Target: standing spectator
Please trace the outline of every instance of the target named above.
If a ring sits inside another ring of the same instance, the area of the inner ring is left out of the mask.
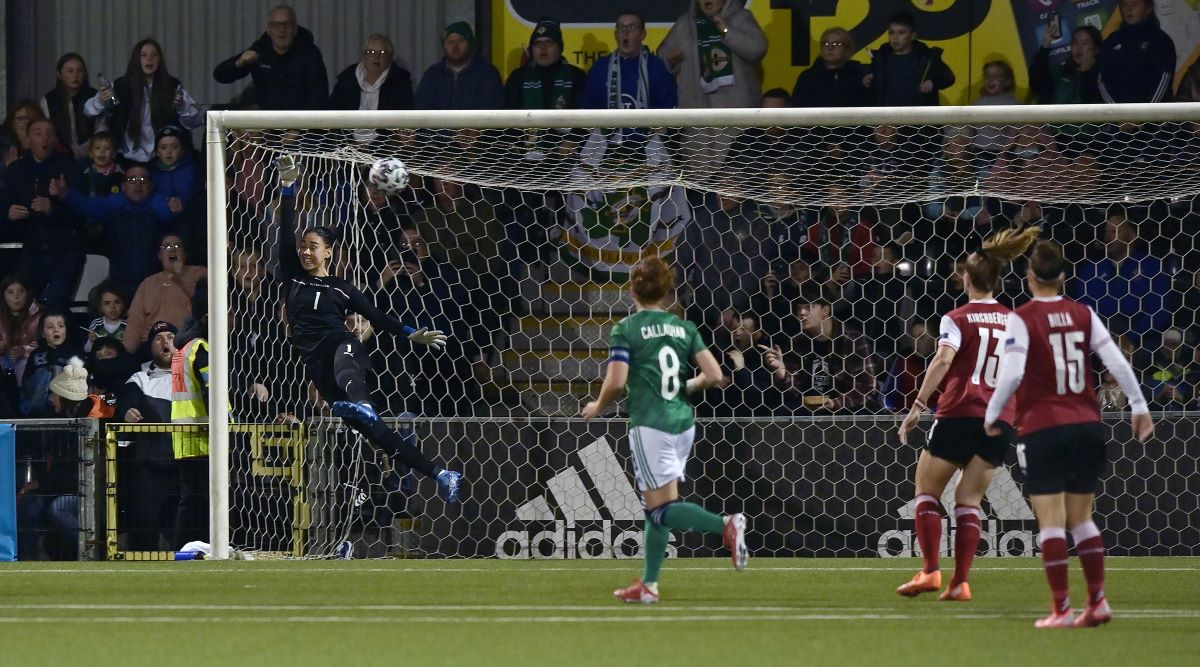
[[[189,301],[191,319],[187,327],[177,336],[171,364],[171,423],[184,426],[208,423],[209,410],[208,392],[210,379],[209,346],[206,336],[208,325],[207,278],[197,283]],[[176,510],[172,548],[177,548],[192,540],[207,540],[209,519],[208,497],[209,439],[205,430],[181,430],[172,433],[173,452],[179,472],[179,502]]]
[[[161,45],[155,39],[147,38],[138,42],[132,50],[125,74],[114,82],[112,88],[103,88],[85,103],[85,113],[90,117],[108,116],[108,128],[119,138],[119,152],[127,161],[147,163],[154,159],[157,132],[168,125],[193,129],[204,126],[204,114],[178,79],[169,75]]]
[[[171,446],[171,435],[164,433],[147,433],[134,436],[132,446],[123,448],[118,453],[126,452],[128,459],[119,474],[122,505],[128,518],[121,523],[128,535],[128,550],[155,550],[177,546],[163,543],[173,525],[178,502],[179,474]],[[126,423],[170,423],[172,394],[171,383],[172,360],[176,350],[174,343],[177,331],[174,325],[161,321],[155,323],[151,330],[151,359],[129,378],[120,391],[116,409],[116,417]]]
[[[563,41],[561,28],[558,22],[553,20],[541,20],[536,25],[530,37],[529,64],[512,71],[505,85],[505,106],[510,109],[576,109],[581,107],[586,90],[588,75],[581,69],[568,63],[563,56]]]
[[[278,5],[269,12],[266,31],[248,49],[220,63],[214,68],[213,77],[219,83],[230,84],[250,74],[258,108],[265,110],[314,110],[327,108],[329,92],[328,75],[322,54],[309,30],[298,25],[294,9],[286,5]]]
[[[91,311],[98,315],[88,326],[88,339],[83,347],[85,352],[92,352],[93,345],[100,339],[107,338],[122,342],[127,324],[127,310],[126,305],[128,301],[119,285],[111,280],[106,280],[95,288],[91,302]]]
[[[150,169],[142,165],[132,165],[126,173],[120,193],[101,197],[87,197],[59,183],[52,185],[52,195],[65,199],[66,204],[78,213],[103,223],[109,241],[110,277],[128,292],[134,292],[145,278],[156,270],[159,237],[177,218],[182,211],[182,202],[155,195]]]
[[[3,124],[3,133],[0,137],[4,151],[3,155],[5,167],[9,166],[28,151],[28,139],[27,132],[30,122],[46,118],[36,101],[26,99],[19,102],[11,108]]]
[[[168,125],[158,130],[156,137],[155,160],[152,165],[151,174],[155,193],[169,201],[176,198],[184,208],[188,205],[198,190],[199,182],[196,165],[188,136],[181,128]]]
[[[330,99],[330,108],[337,110],[408,110],[414,107],[414,95],[411,74],[394,61],[395,49],[392,41],[387,36],[376,33],[370,35],[367,39],[359,62],[346,68],[337,76]],[[379,131],[368,129],[355,129],[353,137],[360,143],[369,143],[379,136]]]
[[[644,46],[646,35],[644,16],[636,12],[626,12],[617,17],[615,29],[617,48],[608,58],[598,60],[588,73],[582,108],[594,109],[625,109],[636,108],[669,109],[678,106],[678,96],[676,84],[664,61]]]
[[[528,64],[513,71],[509,76],[505,86],[505,106],[510,109],[578,109],[582,106],[587,84],[587,73],[563,59],[563,39],[560,25],[554,20],[542,20],[537,23],[530,37],[529,53],[530,59]],[[525,133],[526,159],[539,160],[548,155],[568,156],[574,154],[581,140],[581,130],[529,130]],[[555,170],[557,165],[552,164],[547,168]]]
[[[1104,257],[1098,261],[1082,262],[1078,269],[1076,285],[1073,290],[1080,302],[1093,308],[1105,320],[1116,335],[1125,335],[1136,346],[1150,348],[1170,323],[1171,313],[1169,300],[1171,286],[1170,277],[1163,269],[1162,260],[1150,254],[1144,244],[1139,243],[1137,228],[1122,208],[1115,208],[1108,213],[1103,246]]]
[[[445,28],[442,42],[444,58],[425,71],[417,88],[414,108],[432,110],[501,109],[504,105],[504,92],[499,71],[475,52],[475,36],[470,24],[464,20],[451,24]]]
[[[772,415],[782,403],[782,392],[776,388],[772,370],[767,364],[765,351],[772,349],[767,343],[757,317],[746,312],[739,319],[733,331],[731,344],[721,361],[723,369],[727,371],[731,382],[720,394],[722,403],[727,407],[720,412],[737,416]]]
[[[58,143],[53,126],[48,119],[34,120],[28,127],[29,151],[5,170],[0,200],[0,209],[7,213],[8,224],[16,228],[24,244],[22,251],[22,271],[31,278],[36,293],[42,301],[53,307],[62,307],[68,303],[79,280],[84,261],[84,251],[80,220],[70,209],[54,202],[50,197],[53,183],[60,182],[66,174],[76,172],[72,159],[57,150]]]
[[[1154,0],[1120,0],[1122,25],[1104,40],[1100,52],[1098,86],[1103,100],[1108,103],[1162,102],[1170,100],[1176,63],[1176,53],[1173,41],[1161,28],[1154,10]]]
[[[1050,44],[1057,39],[1058,21],[1047,32],[1039,49],[1034,55],[1029,70],[1030,87],[1040,104],[1071,104],[1075,103],[1096,104],[1104,101],[1099,89],[1098,78],[1100,71],[1098,65],[1101,46],[1103,39],[1100,31],[1091,26],[1076,27],[1072,35],[1070,56],[1060,68],[1052,69],[1050,63]]]
[[[869,68],[851,57],[858,50],[851,33],[842,27],[828,28],[821,34],[819,61],[798,75],[790,99],[790,107],[857,107],[868,106],[872,103],[869,91],[862,82],[869,72]]]
[[[888,26],[889,41],[872,53],[871,72],[864,77],[863,84],[873,90],[877,106],[937,106],[939,102],[938,92],[950,87],[955,81],[954,73],[942,60],[942,49],[918,41],[915,19],[909,12],[902,12],[891,17]]]
[[[767,39],[753,15],[737,0],[695,0],[675,23],[658,50],[676,78],[680,108],[750,108],[759,104],[763,88],[759,67],[767,51]],[[736,135],[709,129],[690,129],[682,134],[684,161],[692,171],[708,173],[716,169]]]
[[[86,114],[84,108],[86,102],[98,92],[89,85],[86,63],[78,53],[67,53],[60,57],[56,65],[57,79],[55,88],[47,92],[39,102],[42,112],[53,123],[57,135],[64,146],[70,150],[77,160],[88,156],[89,140],[96,129],[97,121]]]
[[[80,349],[70,340],[65,311],[47,310],[41,320],[40,338],[38,346],[32,353],[25,368],[21,389],[20,409],[23,416],[29,418],[36,418],[53,416],[50,387],[51,382],[61,371],[72,357],[80,356]]]
[[[123,341],[128,352],[136,353],[149,339],[152,324],[159,321],[166,321],[177,327],[185,323],[199,282],[207,277],[207,268],[187,265],[187,251],[181,236],[173,231],[160,236],[158,256],[163,270],[146,278],[138,288],[130,308],[127,326]]]
[[[443,33],[442,43],[444,58],[424,71],[416,92],[415,108],[427,110],[451,110],[500,109],[504,107],[504,90],[499,71],[475,51],[475,36],[470,24],[464,20],[447,25]],[[428,134],[433,152],[464,153],[478,140],[478,130],[460,130],[456,132],[436,132]],[[463,184],[439,179],[429,179],[426,186],[433,191],[437,207],[443,213],[454,213],[463,195]],[[464,161],[456,157],[455,163],[461,165]]]
[[[35,300],[30,282],[19,274],[9,274],[0,283],[0,292],[3,296],[4,302],[0,312],[0,369],[13,375],[12,380],[4,390],[10,391],[15,387],[19,387],[23,379],[27,360],[33,351],[37,348],[42,316],[40,307]]]

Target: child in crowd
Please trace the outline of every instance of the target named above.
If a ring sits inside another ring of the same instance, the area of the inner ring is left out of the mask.
[[[41,317],[40,305],[34,300],[32,289],[28,280],[18,274],[10,274],[0,284],[0,291],[3,295],[4,303],[0,311],[0,370],[13,374],[18,387],[23,380],[26,363],[31,353],[37,346],[37,340]]]
[[[196,168],[184,130],[175,126],[166,126],[159,130],[156,136],[155,160],[151,167],[155,193],[168,199],[177,198],[184,207],[188,204],[196,192]]]
[[[117,150],[115,138],[107,131],[94,133],[89,142],[89,162],[83,172],[82,192],[89,197],[104,196],[120,192],[120,186],[124,179],[123,171],[116,160]]]
[[[20,411],[24,417],[31,418],[55,416],[50,397],[50,383],[62,370],[71,358],[79,355],[79,349],[69,339],[66,313],[61,311],[51,310],[46,312],[41,321],[41,337],[38,347],[31,355],[25,369],[23,382],[21,388]]]
[[[94,290],[91,306],[92,312],[100,315],[91,322],[86,329],[88,333],[88,339],[84,346],[84,352],[92,352],[95,342],[101,338],[113,338],[119,341],[123,340],[127,322],[127,301],[120,286],[110,280],[106,280]]]

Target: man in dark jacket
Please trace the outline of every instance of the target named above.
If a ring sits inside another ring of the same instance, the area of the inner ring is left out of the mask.
[[[1168,101],[1172,94],[1172,86],[1176,63],[1176,53],[1172,39],[1162,30],[1155,14],[1153,0],[1121,0],[1122,26],[1103,41],[1099,64],[1099,90],[1106,103],[1139,103]]]
[[[183,210],[181,202],[176,198],[169,200],[163,195],[156,195],[149,169],[141,165],[133,165],[126,173],[121,193],[98,197],[88,197],[74,189],[54,187],[53,195],[63,199],[67,207],[82,215],[100,222],[104,225],[109,242],[110,277],[124,287],[129,293],[133,293],[145,278],[161,269],[158,244],[160,236],[173,225]]]
[[[157,550],[163,548],[163,539],[169,539],[173,527],[179,490],[178,467],[174,458],[170,433],[149,433],[130,436],[132,441],[118,451],[120,507],[122,511],[120,529],[128,535],[128,550]],[[160,320],[151,328],[151,358],[122,388],[118,398],[116,417],[127,423],[169,423],[171,418],[171,364],[175,349],[176,326]]]
[[[842,28],[829,28],[822,34],[820,42],[820,61],[798,75],[790,100],[790,107],[858,107],[871,105],[870,93],[863,85],[864,78],[870,70],[863,64],[851,59],[856,50],[853,38],[849,32]]]
[[[74,174],[76,169],[68,153],[58,152],[58,142],[53,125],[49,120],[39,119],[28,125],[29,150],[9,166],[3,175],[3,188],[0,192],[0,209],[4,214],[6,225],[19,231],[12,236],[21,238],[24,244],[21,270],[32,279],[35,291],[43,301],[56,308],[66,308],[83,268],[84,248],[81,232],[82,219],[68,208],[53,200],[50,191],[53,183],[61,184],[65,174]]]
[[[469,23],[461,21],[448,25],[443,34],[444,60],[429,67],[422,76],[416,93],[415,108],[433,110],[501,109],[504,105],[504,95],[499,71],[475,52],[475,35]]]
[[[873,90],[877,106],[935,106],[939,104],[938,92],[953,85],[956,76],[942,60],[942,49],[932,48],[916,39],[915,17],[905,11],[890,18],[888,27],[889,43],[872,53],[871,73],[864,76],[863,85]]]
[[[248,75],[252,77],[257,104],[263,110],[301,110],[326,108],[328,100],[328,76],[323,57],[309,30],[298,26],[294,9],[280,4],[269,13],[267,31],[245,51],[218,64],[212,74],[218,83],[232,83]]]

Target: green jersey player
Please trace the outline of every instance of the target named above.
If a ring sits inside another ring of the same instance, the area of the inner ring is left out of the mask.
[[[608,367],[599,396],[584,407],[581,415],[588,420],[598,415],[618,397],[623,389],[628,389],[629,438],[636,479],[646,511],[644,544],[645,565],[643,577],[628,587],[614,591],[614,596],[625,602],[649,604],[659,601],[658,580],[671,529],[721,534],[738,570],[744,569],[749,558],[745,542],[746,518],[739,513],[723,517],[679,499],[677,482],[684,479],[684,469],[694,441],[694,413],[688,394],[722,383],[726,380],[713,354],[707,350],[693,324],[663,310],[661,303],[673,289],[674,273],[659,256],[649,256],[636,263],[630,278],[631,291],[638,310],[618,323],[613,329]],[[685,381],[685,371],[698,365],[700,374]]]

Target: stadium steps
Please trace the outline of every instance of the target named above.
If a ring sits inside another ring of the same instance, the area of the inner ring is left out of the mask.
[[[509,341],[513,350],[522,352],[527,351],[595,349],[607,349],[611,329],[620,318],[601,316],[591,317],[568,317],[552,316],[546,317],[532,316],[520,318]]]
[[[521,282],[521,294],[530,315],[511,319],[508,351],[503,352],[503,360],[511,381],[520,388],[525,406],[535,414],[576,416],[583,402],[598,394],[608,350],[608,340],[613,325],[635,308],[625,284],[580,281],[566,264],[556,263],[531,268],[529,277]]]
[[[552,280],[543,282],[536,279],[528,279],[522,282],[522,294],[529,306],[529,312],[549,316],[578,317],[611,317],[618,319],[633,311],[634,305],[630,294],[624,285]]]
[[[505,351],[503,357],[512,382],[527,381],[531,379],[543,379],[552,382],[601,379],[607,354],[607,348],[580,348],[571,350],[545,350],[521,352],[514,350]]]

